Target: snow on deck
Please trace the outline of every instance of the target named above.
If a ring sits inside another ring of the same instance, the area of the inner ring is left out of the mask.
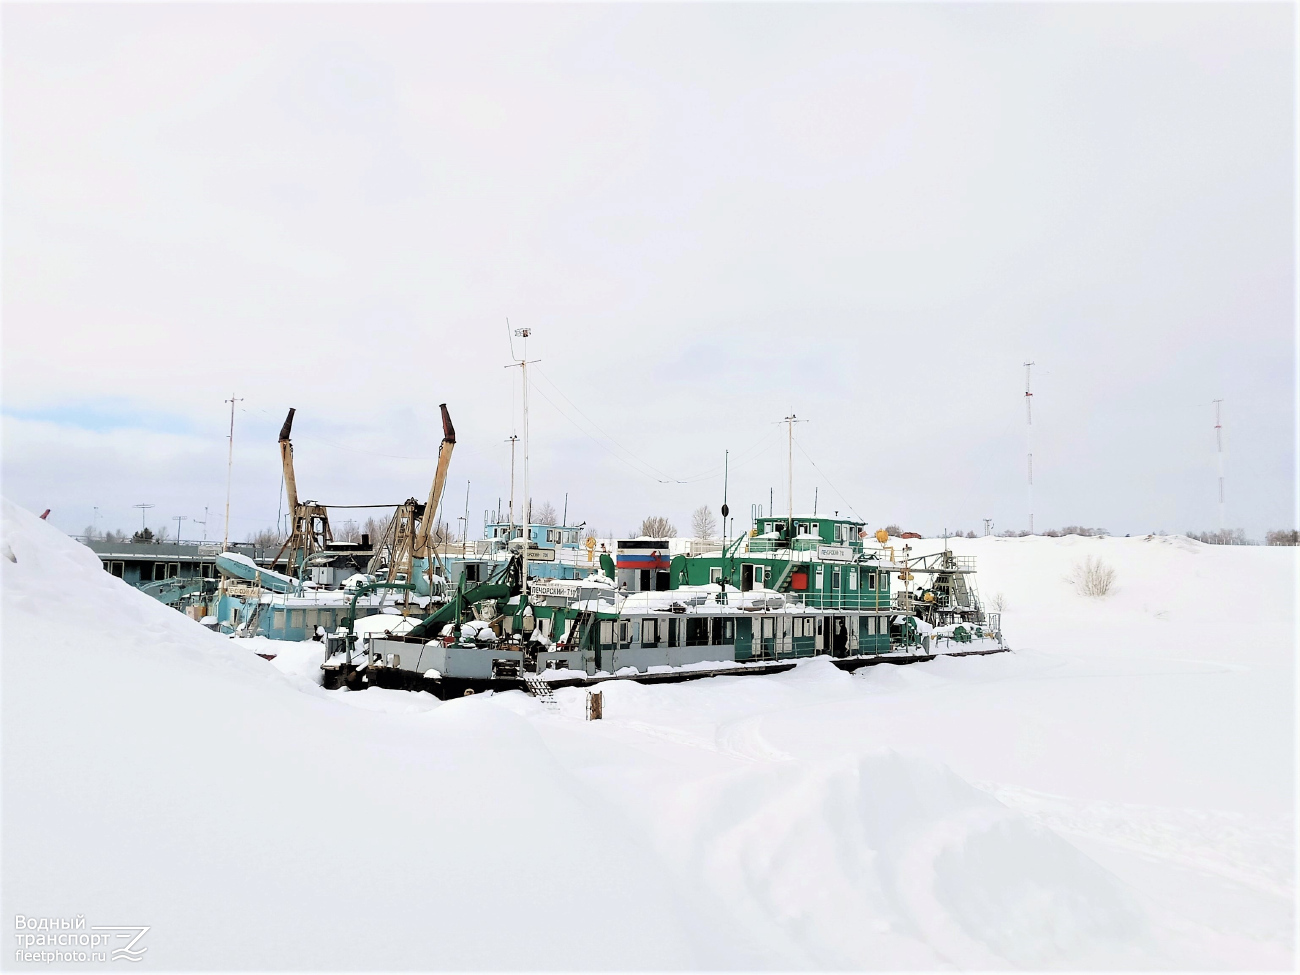
[[[272,664],[105,574],[93,553],[9,502],[3,504],[3,892],[8,913],[151,926],[145,940],[153,967],[585,969],[1288,968],[1294,964],[1293,647],[1297,550],[1206,546],[1180,539],[953,539],[957,554],[978,556],[983,598],[1004,597],[1003,629],[1015,653],[841,672],[824,660],[805,661],[787,673],[651,686],[625,681],[603,685],[605,720],[584,722],[585,691],[560,687],[554,708],[518,692],[447,701],[403,691],[326,692],[315,683],[321,645],[282,643]],[[1076,595],[1065,577],[1089,553],[1116,567],[1116,590],[1102,601]],[[1250,590],[1251,612],[1224,606],[1223,591]]]

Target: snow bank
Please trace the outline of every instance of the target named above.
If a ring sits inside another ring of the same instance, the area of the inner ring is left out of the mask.
[[[3,502],[3,540],[17,560],[3,562],[4,902],[8,914],[87,917],[90,924],[149,924],[149,962],[169,968],[368,968],[697,967],[718,961],[727,944],[703,929],[635,836],[624,835],[600,802],[559,766],[527,722],[483,699],[461,700],[417,715],[374,713],[346,706],[318,688],[283,676],[271,665],[111,577],[87,549],[22,510]]]
[[[958,553],[980,555],[982,594],[1004,593],[1010,654],[841,671],[818,659],[773,676],[722,676],[680,685],[603,684],[605,720],[584,722],[586,689],[556,688],[553,708],[517,691],[446,702],[402,691],[326,692],[317,684],[320,644],[281,644],[272,664],[110,578],[86,549],[5,502],[2,540],[18,561],[3,560],[3,900],[9,914],[88,917],[90,924],[148,924],[149,963],[165,968],[470,968],[517,969],[1290,968],[1294,961],[1292,670],[1295,555],[1138,540],[956,540]],[[1104,600],[1078,598],[1063,579],[1082,551],[1099,552],[1117,568],[1117,590]],[[1251,614],[1221,612],[1225,580],[1239,580],[1258,600]]]

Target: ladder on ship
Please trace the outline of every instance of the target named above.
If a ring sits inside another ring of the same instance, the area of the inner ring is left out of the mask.
[[[533,674],[522,674],[522,678],[530,695],[536,698],[549,710],[557,710],[558,702],[549,683],[538,676]]]

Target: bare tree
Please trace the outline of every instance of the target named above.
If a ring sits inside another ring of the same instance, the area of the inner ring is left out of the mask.
[[[267,549],[278,549],[286,540],[287,536],[272,526],[250,533],[246,536],[246,541],[260,548]]]
[[[1268,531],[1265,537],[1266,545],[1273,546],[1295,546],[1300,545],[1300,531],[1292,529],[1290,530],[1284,530]]]
[[[126,532],[119,530],[107,530],[103,536],[103,541],[110,543],[123,543],[127,541],[129,537]]]
[[[1008,603],[1006,598],[1002,592],[999,592],[994,595],[990,605],[994,611],[1001,613],[1007,611]]]
[[[1239,528],[1202,532],[1187,532],[1188,537],[1208,544],[1227,545],[1246,545],[1251,544],[1245,535],[1244,530]]]
[[[553,504],[546,500],[534,509],[531,503],[529,507],[531,514],[529,520],[531,524],[550,526],[558,525],[558,515]]]
[[[896,524],[886,525],[884,530],[891,536],[896,537],[900,536],[902,533],[901,527]]]
[[[708,505],[702,505],[693,512],[691,518],[692,533],[694,538],[704,541],[712,540],[716,537],[718,526],[717,520]]]
[[[331,525],[331,533],[334,540],[342,542],[351,542],[356,543],[360,542],[361,531],[355,520],[348,519]]]
[[[1112,589],[1115,579],[1115,570],[1099,558],[1088,556],[1085,560],[1075,565],[1070,575],[1067,579],[1081,595],[1098,598],[1106,596]]]
[[[665,517],[656,515],[644,518],[636,534],[653,538],[665,538],[676,537],[678,529]]]
[[[391,521],[391,517],[382,517],[368,516],[362,528],[362,532],[369,535],[371,544],[375,545],[383,535]]]

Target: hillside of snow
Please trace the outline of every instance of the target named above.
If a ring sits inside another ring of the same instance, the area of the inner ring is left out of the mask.
[[[1011,653],[842,672],[819,659],[772,677],[725,677],[675,685],[606,684],[604,721],[583,721],[583,691],[559,690],[555,709],[517,692],[440,703],[428,695],[384,690],[326,692],[316,684],[319,644],[286,644],[270,664],[241,642],[215,635],[104,573],[92,552],[5,501],[1,540],[3,775],[0,893],[5,916],[86,917],[89,924],[149,925],[143,967],[167,969],[932,969],[937,968],[1284,969],[1294,967],[1294,684],[1296,549],[1210,547],[1184,539],[954,539],[954,550],[979,557],[979,587],[986,600],[1001,592]],[[1116,568],[1115,591],[1101,600],[1078,595],[1065,578],[1089,554]]]

